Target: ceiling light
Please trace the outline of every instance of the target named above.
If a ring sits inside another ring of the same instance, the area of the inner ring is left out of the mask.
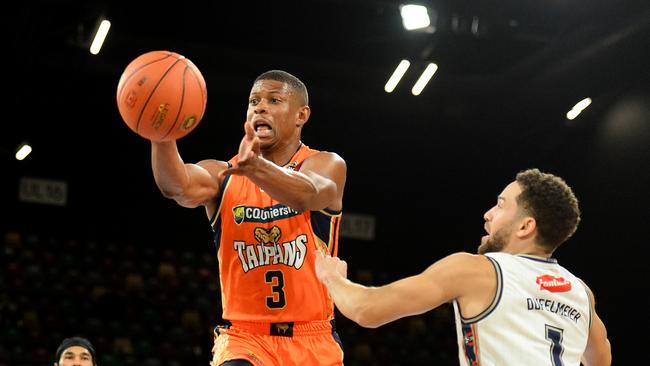
[[[585,98],[576,104],[566,115],[567,119],[572,120],[576,118],[582,111],[590,105],[592,101],[591,98]]]
[[[21,145],[15,155],[15,158],[20,161],[24,160],[32,151],[32,147],[26,143]]]
[[[402,5],[400,8],[404,28],[407,30],[413,30],[427,28],[431,23],[426,6],[408,4],[410,5]]]
[[[415,84],[412,89],[412,94],[416,96],[420,94],[437,70],[438,66],[434,63],[429,63],[429,64]]]
[[[409,67],[411,63],[407,60],[402,60],[397,67],[385,85],[384,89],[387,93],[391,93],[395,88]]]
[[[109,30],[111,25],[110,21],[103,19],[100,24],[91,44],[90,49],[90,54],[97,55],[101,49]]]

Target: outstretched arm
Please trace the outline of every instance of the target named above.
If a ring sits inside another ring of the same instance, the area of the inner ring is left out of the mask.
[[[209,203],[219,193],[220,181],[219,172],[227,167],[227,163],[214,160],[207,160],[194,164],[185,164],[180,155],[175,141],[163,142],[152,142],[152,167],[155,180],[157,185],[164,196],[173,199],[182,206],[192,208]]]
[[[365,327],[374,328],[403,317],[420,314],[435,308],[442,304],[469,294],[485,291],[490,286],[482,286],[485,280],[494,277],[493,267],[484,257],[462,253],[454,254],[444,258],[433,264],[420,274],[402,279],[380,287],[368,287],[352,282],[346,278],[347,264],[339,259],[318,253],[316,261],[316,271],[319,278],[327,287],[338,309],[347,317]]]
[[[321,152],[304,160],[299,171],[293,171],[278,166],[260,155],[259,141],[250,122],[245,122],[245,134],[240,146],[237,165],[223,171],[222,174],[232,174],[246,176],[273,198],[299,211],[328,209],[340,210],[342,206],[342,200],[347,168],[344,160],[335,153]]]
[[[587,291],[591,301],[592,311],[592,322],[586,349],[581,360],[585,366],[610,366],[612,361],[611,345],[608,339],[606,328],[603,322],[597,314],[595,310],[595,300],[592,292],[587,286]]]

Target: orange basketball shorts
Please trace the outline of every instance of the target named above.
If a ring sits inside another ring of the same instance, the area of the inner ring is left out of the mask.
[[[341,343],[332,321],[324,321],[285,323],[251,322],[232,321],[228,325],[216,327],[214,333],[214,341],[212,366],[218,366],[227,361],[238,359],[246,360],[257,366],[343,366],[343,352]]]

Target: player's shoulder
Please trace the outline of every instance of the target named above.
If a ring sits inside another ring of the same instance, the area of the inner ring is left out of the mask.
[[[458,252],[449,255],[438,262],[442,265],[449,268],[458,276],[481,277],[493,273],[494,270],[491,262],[485,255],[473,254],[466,252]]]
[[[331,159],[335,161],[340,161],[344,163],[345,163],[345,161],[338,153],[329,151],[319,151],[319,154],[323,154],[324,157]]]
[[[449,258],[452,260],[467,263],[476,263],[489,262],[487,256],[480,254],[475,254],[467,252],[457,252],[449,255],[447,258]]]
[[[345,160],[341,157],[341,155],[335,152],[323,150],[318,150],[315,154],[309,157],[309,158],[313,158],[325,160],[333,162],[337,162],[343,164],[345,164]]]
[[[471,293],[477,293],[486,289],[493,288],[496,282],[496,270],[488,258],[483,255],[472,254],[465,252],[458,252],[450,255],[443,258],[432,265],[425,271],[424,277],[444,287],[451,293],[453,298],[463,297]]]
[[[314,148],[311,147],[303,143],[302,148],[306,151],[307,151],[312,154],[309,156],[321,156],[328,157],[334,159],[344,160],[341,156],[341,155],[335,152],[331,151]]]
[[[313,154],[305,158],[305,162],[323,164],[331,166],[336,166],[344,168],[347,166],[345,160],[338,154],[334,152],[318,150]]]

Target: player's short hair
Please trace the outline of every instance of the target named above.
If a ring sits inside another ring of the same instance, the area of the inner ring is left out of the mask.
[[[538,244],[552,252],[574,234],[581,219],[578,201],[572,190],[562,178],[548,173],[544,173],[537,169],[530,169],[519,172],[515,177],[522,190],[517,199],[517,203],[536,220],[538,235]]]
[[[293,75],[285,71],[281,70],[270,70],[261,74],[255,79],[254,83],[255,83],[261,80],[273,80],[283,82],[287,84],[292,91],[302,98],[304,105],[308,105],[309,103],[308,91],[304,83],[299,79]]]

